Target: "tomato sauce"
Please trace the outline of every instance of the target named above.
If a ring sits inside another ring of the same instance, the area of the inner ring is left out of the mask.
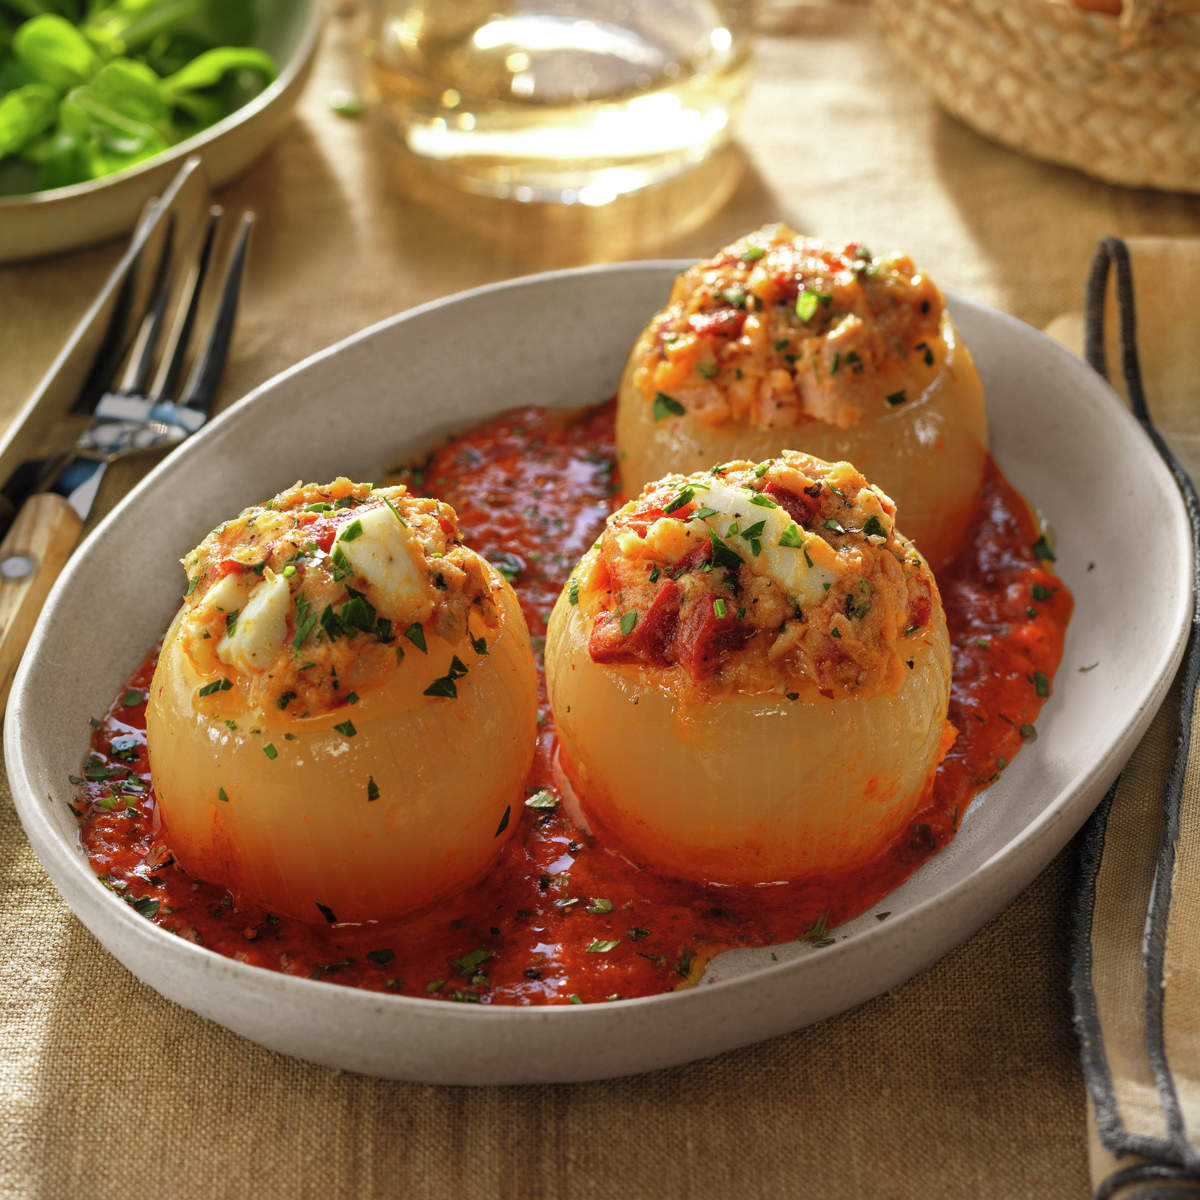
[[[83,845],[101,881],[162,928],[229,957],[273,970],[382,991],[468,1003],[587,1003],[660,993],[697,979],[712,956],[723,949],[802,940],[817,948],[835,942],[837,925],[871,907],[952,838],[973,796],[997,778],[1024,743],[1037,737],[1034,723],[1058,666],[1073,599],[1052,571],[1052,554],[1027,506],[992,463],[977,516],[958,561],[939,580],[954,649],[950,717],[958,736],[938,773],[930,804],[872,867],[785,884],[704,888],[644,872],[573,826],[555,791],[554,731],[541,682],[539,742],[524,804],[514,797],[513,818],[521,823],[489,874],[474,888],[425,912],[387,923],[317,925],[277,916],[217,885],[191,879],[175,863],[156,819],[145,741],[145,701],[158,651],[149,654],[103,721],[96,721],[75,804]],[[579,412],[527,409],[504,414],[454,439],[400,477],[413,488],[449,501],[458,511],[463,538],[512,578],[527,617],[540,672],[548,615],[572,566],[597,536],[617,494],[612,403]]]

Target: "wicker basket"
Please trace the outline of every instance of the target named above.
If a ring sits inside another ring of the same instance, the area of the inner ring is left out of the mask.
[[[1034,157],[1067,164],[1112,183],[1200,193],[1200,17],[1195,0],[1125,0],[1121,17],[1082,10],[1062,0],[872,0],[876,16],[892,45],[947,110],[987,136]]]

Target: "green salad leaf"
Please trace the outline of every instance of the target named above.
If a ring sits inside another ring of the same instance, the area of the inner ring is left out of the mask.
[[[245,44],[254,36],[252,7],[243,0],[0,0],[0,194],[65,186],[115,173],[157,154],[241,108],[276,77],[276,65],[267,53]]]
[[[47,84],[61,94],[76,86],[87,82],[102,66],[102,60],[92,45],[76,26],[61,16],[44,14],[32,18],[19,26],[13,37],[12,51],[20,64],[33,80]]]
[[[31,83],[16,88],[0,97],[0,157],[18,153],[53,125],[58,114],[59,96],[53,89],[43,84]]]

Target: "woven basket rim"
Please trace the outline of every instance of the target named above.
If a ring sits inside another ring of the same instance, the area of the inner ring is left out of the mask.
[[[1069,165],[1106,182],[1200,193],[1200,11],[1179,13],[1179,5],[1200,6],[1200,0],[1174,0],[1170,17],[1163,17],[1165,0],[1137,0],[1139,14],[1151,17],[1146,27],[1131,31],[1113,14],[1092,12],[1063,0],[872,0],[874,13],[892,47],[947,111],[984,135],[1032,157]]]

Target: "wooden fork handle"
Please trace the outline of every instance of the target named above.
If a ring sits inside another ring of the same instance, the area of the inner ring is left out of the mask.
[[[25,502],[0,546],[0,712],[6,704],[15,671],[51,587],[61,572],[80,535],[83,520],[62,496],[52,493],[38,493]]]

